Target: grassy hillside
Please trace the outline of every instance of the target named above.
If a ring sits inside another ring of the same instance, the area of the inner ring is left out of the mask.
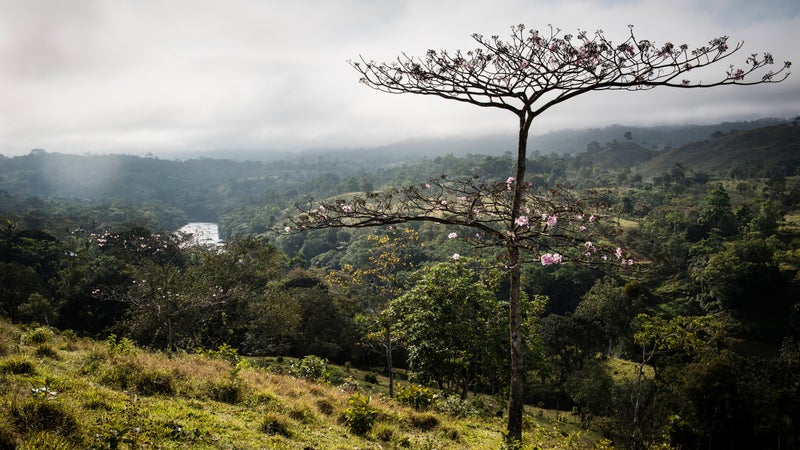
[[[417,410],[388,399],[379,392],[386,388],[384,379],[353,370],[339,369],[339,375],[324,383],[285,374],[287,367],[276,360],[245,363],[229,350],[198,355],[167,355],[143,351],[125,340],[113,339],[103,342],[75,338],[71,333],[56,333],[46,328],[20,328],[0,321],[0,449],[144,448],[177,449],[385,449],[402,448],[427,449],[501,448],[504,421],[490,412],[500,408],[488,399],[460,403],[453,400],[437,400],[431,408]],[[532,412],[526,420],[525,448],[592,448],[597,437],[576,427],[571,416],[540,410]],[[366,417],[375,417],[371,430],[358,434],[357,423]]]
[[[753,176],[752,171],[781,168],[790,170],[800,165],[800,127],[788,125],[778,125],[745,131],[733,132],[726,135],[719,135],[709,140],[700,141],[667,151],[637,166],[636,171],[647,178],[655,176],[676,165],[680,164],[693,170],[727,174],[731,170],[743,170],[742,176]]]

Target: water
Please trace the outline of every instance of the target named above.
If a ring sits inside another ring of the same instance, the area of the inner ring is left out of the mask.
[[[191,222],[178,229],[176,233],[185,234],[191,234],[192,236],[191,245],[199,245],[212,247],[221,246],[222,242],[219,236],[218,227],[218,223],[200,222]]]

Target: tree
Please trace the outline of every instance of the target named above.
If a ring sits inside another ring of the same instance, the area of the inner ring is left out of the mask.
[[[667,353],[680,353],[691,356],[704,351],[718,348],[719,343],[725,339],[727,325],[723,316],[678,316],[668,319],[658,316],[652,316],[640,313],[637,317],[637,330],[633,336],[634,343],[641,348],[641,360],[637,362],[635,385],[635,395],[633,409],[631,440],[635,446],[641,441],[643,397],[645,378],[645,367],[652,366],[657,378],[658,374],[657,356]]]
[[[466,257],[459,260],[440,263],[426,270],[418,283],[391,303],[390,314],[397,319],[399,332],[409,351],[409,364],[415,375],[437,382],[440,386],[460,389],[461,400],[465,399],[470,386],[474,383],[481,370],[491,373],[497,373],[498,353],[494,345],[504,333],[504,326],[496,312],[500,305],[495,295],[500,275],[498,271],[490,271],[483,276]]]
[[[422,251],[420,246],[418,233],[410,228],[399,230],[392,227],[385,234],[367,236],[366,240],[369,244],[365,265],[357,268],[347,264],[340,270],[330,272],[327,278],[327,283],[342,293],[349,294],[361,300],[363,315],[360,316],[370,329],[366,336],[366,340],[378,340],[383,348],[386,361],[386,367],[389,379],[389,396],[394,397],[393,348],[394,350],[392,323],[390,315],[384,313],[385,307],[407,287],[407,272],[414,268]]]
[[[564,190],[547,191],[526,182],[527,140],[534,119],[558,104],[593,91],[616,90],[639,91],[657,87],[706,88],[725,85],[748,85],[780,82],[789,75],[787,62],[777,72],[766,69],[775,62],[770,53],[749,55],[743,66],[732,65],[717,79],[694,82],[686,78],[688,72],[723,62],[743,48],[741,42],[730,48],[727,37],[719,37],[691,51],[687,45],[662,44],[637,38],[631,26],[628,39],[616,45],[600,31],[593,34],[581,31],[575,36],[551,27],[545,34],[520,25],[512,28],[510,40],[473,34],[478,46],[475,50],[454,52],[429,50],[423,59],[403,54],[390,63],[378,63],[361,58],[349,64],[362,75],[361,82],[374,89],[391,94],[409,93],[434,96],[482,107],[498,108],[513,113],[519,125],[515,171],[506,182],[474,183],[470,180],[454,183],[443,177],[440,182],[402,190],[391,190],[329,203],[324,210],[313,202],[288,231],[310,228],[375,226],[420,220],[470,228],[481,237],[473,241],[476,247],[495,246],[505,250],[504,264],[509,274],[511,381],[509,395],[508,440],[521,442],[524,372],[520,304],[520,267],[529,259],[538,259],[547,264],[563,261],[561,251],[554,252],[557,243],[571,250],[584,233],[589,216],[580,214],[580,206],[574,197]]]

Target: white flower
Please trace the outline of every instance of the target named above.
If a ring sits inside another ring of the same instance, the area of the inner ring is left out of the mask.
[[[461,256],[457,253],[454,253],[452,257],[453,260],[458,260],[460,257]]]
[[[456,232],[452,232],[448,234],[448,239],[454,239],[458,236]]]

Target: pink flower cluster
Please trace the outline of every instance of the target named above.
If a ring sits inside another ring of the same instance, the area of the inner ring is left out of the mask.
[[[554,264],[560,264],[563,258],[561,254],[556,253],[552,254],[547,252],[546,254],[542,255],[540,259],[543,266]]]

